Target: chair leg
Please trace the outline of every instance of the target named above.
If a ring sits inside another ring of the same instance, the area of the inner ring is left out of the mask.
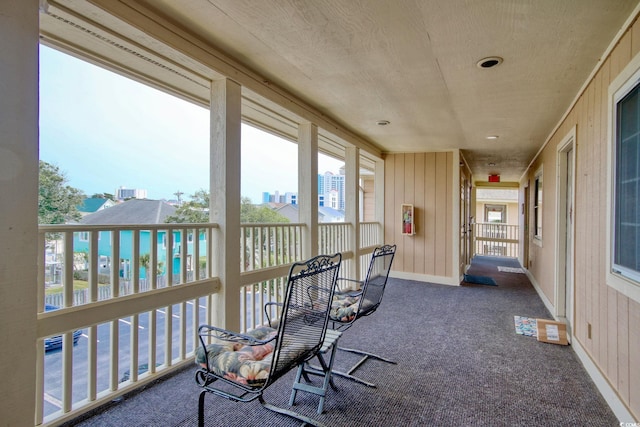
[[[397,364],[397,362],[391,360],[372,353],[367,352],[355,349],[341,347],[337,347],[337,349],[361,355],[363,356],[357,363],[346,372],[336,371],[332,371],[333,375],[336,375],[340,377],[345,378],[372,388],[376,388],[375,384],[368,382],[352,375],[356,370],[370,358],[376,359],[390,364]]]
[[[297,392],[299,390],[319,395],[320,399],[317,411],[318,415],[322,413],[328,387],[330,384],[335,391],[337,389],[331,378],[333,364],[336,354],[337,342],[341,334],[341,332],[331,331],[325,338],[321,351],[316,356],[322,368],[317,368],[313,367],[307,363],[299,364],[296,378],[292,387],[292,391],[289,404],[294,405]],[[308,384],[300,383],[303,376],[308,383],[309,381],[309,374],[323,377],[323,382],[322,387],[318,387]],[[331,353],[328,365],[323,356],[330,350]]]
[[[378,355],[360,350],[342,347],[338,347],[339,350],[345,351],[364,356],[359,362],[350,369],[347,373],[350,374],[354,372],[365,362],[370,358],[376,359],[390,364],[397,364],[397,362],[391,360]]]
[[[199,398],[198,409],[198,427],[204,427],[204,404],[205,396],[207,392],[203,390],[200,394]]]
[[[297,371],[296,378],[293,385],[289,403],[290,406],[294,406],[295,400],[297,393],[298,388],[295,386],[300,383],[300,380],[303,375],[306,381],[309,382],[309,378],[306,372],[305,372],[303,364],[300,364]]]
[[[307,424],[317,427],[327,427],[318,421],[297,413],[293,411],[278,407],[266,402],[261,394],[258,399],[263,407],[274,412],[288,416],[303,422],[303,426]]]

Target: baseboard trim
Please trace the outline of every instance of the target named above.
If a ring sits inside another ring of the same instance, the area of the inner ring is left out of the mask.
[[[634,420],[633,416],[626,406],[621,400],[618,395],[584,349],[579,343],[577,339],[573,338],[571,346],[593,381],[600,392],[618,419],[621,425],[630,424],[630,425],[637,424],[640,420]]]
[[[409,280],[419,281],[438,284],[458,286],[460,282],[456,280],[456,278],[437,276],[405,272],[397,271],[391,271],[389,275],[390,277],[395,278]]]
[[[621,399],[597,366],[575,337],[576,336],[570,336],[571,347],[601,394],[618,419],[621,425],[638,423],[640,420],[634,420],[633,416]],[[545,306],[555,319],[555,308],[542,291],[535,279],[528,270],[525,270],[528,277]]]

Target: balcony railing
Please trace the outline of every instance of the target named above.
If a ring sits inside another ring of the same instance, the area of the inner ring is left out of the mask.
[[[192,362],[194,352],[198,345],[197,329],[200,324],[213,322],[213,295],[219,291],[220,281],[212,275],[215,224],[161,224],[155,225],[95,226],[77,225],[44,225],[39,228],[40,247],[38,285],[38,320],[36,425],[58,424],[72,419],[170,371]],[[266,301],[282,301],[288,267],[294,262],[302,259],[303,224],[243,224],[240,231],[241,311],[240,325],[243,331],[265,323],[263,308]],[[319,224],[318,243],[320,253],[346,252],[365,266],[375,246],[383,242],[379,223],[360,223],[360,244],[356,249],[350,242],[350,224]],[[45,351],[45,343],[51,343],[50,337],[62,336],[62,347],[57,350]],[[82,331],[78,342],[74,344],[74,331]],[[45,304],[59,307],[52,311],[45,311]]]
[[[498,256],[517,257],[519,249],[519,226],[500,223],[474,223],[474,255],[485,255]]]
[[[42,424],[62,422],[129,391],[141,382],[148,381],[189,361],[197,345],[197,325],[207,321],[211,305],[211,296],[219,289],[219,280],[211,275],[212,258],[211,241],[215,224],[164,224],[160,225],[100,226],[41,226],[39,230],[40,248],[38,286],[38,300],[37,393],[35,423]],[[63,336],[61,349],[45,351],[45,345],[55,342],[51,337]],[[74,331],[81,331],[81,336],[74,346]],[[57,307],[51,311],[45,310],[45,304]]]

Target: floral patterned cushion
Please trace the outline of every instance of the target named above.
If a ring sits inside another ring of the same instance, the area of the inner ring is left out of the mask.
[[[330,314],[331,320],[342,322],[349,322],[355,318],[357,314],[360,297],[358,296],[353,296],[346,294],[334,294]]]
[[[260,327],[245,333],[261,341],[272,340],[267,343],[259,345],[246,345],[242,343],[213,338],[214,342],[207,346],[206,356],[201,346],[196,350],[196,363],[206,369],[207,365],[206,361],[208,356],[210,370],[217,375],[253,388],[261,388],[266,382],[269,376],[273,358],[279,355],[273,352],[277,341],[272,339],[277,335],[277,330],[269,327]],[[299,339],[300,336],[305,336],[307,332],[303,328],[295,335],[283,334],[282,350],[288,359],[295,359],[309,349],[304,339]]]
[[[206,355],[201,346],[196,350],[196,363],[207,369],[206,357],[208,356],[210,369],[217,375],[248,386],[256,388],[262,387],[268,378],[271,365],[275,341],[260,345],[247,345],[237,342],[214,339],[213,343],[207,345]],[[246,334],[260,340],[267,340],[276,336],[277,330],[267,327],[261,327],[250,331]]]

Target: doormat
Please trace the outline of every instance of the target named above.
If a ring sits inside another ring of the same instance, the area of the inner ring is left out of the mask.
[[[501,266],[497,266],[498,270],[501,272],[520,273],[524,273],[524,270],[521,268],[505,267]]]
[[[465,274],[464,277],[464,281],[468,283],[487,285],[493,286],[497,286],[497,284],[492,277],[482,276],[469,275]]]
[[[515,329],[516,333],[521,335],[528,336],[537,337],[537,322],[536,318],[531,318],[519,316],[514,316]]]

